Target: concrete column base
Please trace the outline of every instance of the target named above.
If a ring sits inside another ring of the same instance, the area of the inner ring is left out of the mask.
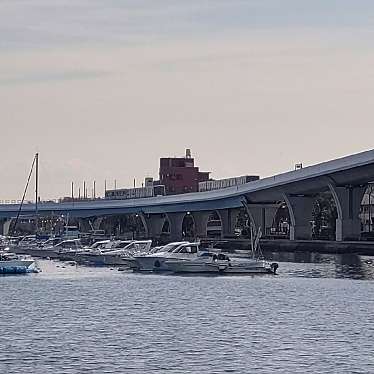
[[[290,228],[290,240],[310,240],[312,237],[312,228],[311,226],[312,214],[314,203],[314,198],[306,196],[296,196],[284,195],[285,200],[289,211],[291,223]]]
[[[290,240],[311,240],[312,237],[311,232],[311,224],[309,223],[305,225],[291,225],[290,228]]]
[[[354,240],[358,240],[360,239],[361,231],[361,223],[360,219],[338,219],[340,218],[336,219],[336,241],[341,241],[348,240],[346,241]]]
[[[252,206],[248,204],[246,206],[247,212],[250,217],[251,223],[255,229],[256,233],[261,227],[261,231],[263,235],[266,235],[267,229],[272,227],[275,215],[279,207],[269,206],[263,205],[265,206]]]
[[[5,220],[2,220],[1,218],[0,223],[0,235],[4,235],[4,232]]]
[[[181,212],[183,213],[180,212],[176,213],[168,213],[167,215],[169,220],[170,228],[170,240],[173,241],[178,241],[182,240],[183,236],[182,229],[183,221],[186,214],[187,213]]]
[[[93,226],[95,230],[99,230],[102,223],[104,219],[104,217],[96,217],[98,218],[94,219],[93,224]]]
[[[144,223],[146,228],[146,232],[149,239],[156,239],[160,238],[164,224],[166,219],[163,215],[155,214],[156,215],[144,216]]]
[[[222,238],[234,236],[234,231],[237,220],[240,210],[238,209],[219,209],[221,210],[217,210],[221,220],[222,233],[221,234]]]
[[[332,179],[327,182],[334,199],[338,215],[336,222],[336,241],[353,240],[358,240],[361,235],[361,222],[359,218],[361,203],[366,187],[362,186],[352,187],[354,186],[346,187],[336,186]]]
[[[207,223],[208,223],[211,212],[193,212],[192,214],[194,219],[195,235],[198,238],[205,238],[207,235]]]
[[[90,223],[91,218],[81,218],[78,220],[78,224],[80,232],[88,232],[92,230]]]

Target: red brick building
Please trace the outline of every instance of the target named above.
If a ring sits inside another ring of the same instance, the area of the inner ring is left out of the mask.
[[[165,185],[165,190],[167,195],[179,194],[198,191],[198,183],[209,180],[209,176],[210,172],[200,172],[198,167],[194,166],[194,158],[191,157],[191,152],[187,148],[185,157],[177,158],[160,158],[160,167],[159,172],[160,184]]]

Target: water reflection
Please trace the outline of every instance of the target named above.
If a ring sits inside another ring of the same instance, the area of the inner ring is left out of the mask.
[[[333,278],[342,278],[374,280],[374,258],[369,256],[363,256],[352,254],[323,254],[311,252],[264,252],[265,258],[271,261],[275,261],[280,263],[280,273],[284,276],[312,277]]]

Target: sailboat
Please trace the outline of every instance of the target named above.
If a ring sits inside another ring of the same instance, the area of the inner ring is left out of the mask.
[[[0,274],[14,274],[36,272],[40,271],[34,259],[22,257],[14,253],[11,253],[12,247],[8,247],[1,251],[0,252]],[[15,234],[23,205],[34,167],[36,172],[35,183],[35,223],[36,229],[38,226],[38,160],[39,156],[37,152],[34,157],[32,165],[27,181],[23,195],[17,214],[16,220],[14,224],[12,232],[12,237]]]
[[[38,191],[38,179],[39,159],[39,155],[40,154],[36,153],[33,159],[32,165],[29,173],[27,181],[19,208],[17,212],[16,220],[13,226],[11,237],[12,235],[13,237],[16,232],[17,226],[21,213],[24,202],[29,185],[30,181],[34,169],[35,167],[35,214],[34,212],[35,220],[35,231],[37,234],[38,228],[38,204],[39,200]]]
[[[229,262],[227,267],[222,271],[225,273],[246,274],[265,273],[269,273],[276,274],[278,267],[278,263],[271,263],[265,260],[260,247],[260,239],[262,235],[262,231],[260,227],[255,235],[253,233],[253,229],[251,226],[251,256],[249,259],[239,258],[231,258]]]

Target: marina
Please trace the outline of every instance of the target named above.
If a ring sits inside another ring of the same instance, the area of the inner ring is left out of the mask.
[[[56,242],[56,238],[49,239],[44,242],[31,237],[21,238],[18,244],[13,243],[4,248],[4,253],[13,254],[14,258],[19,254],[63,261],[70,261],[77,264],[97,266],[113,266],[144,272],[198,273],[237,274],[253,274],[270,273],[275,274],[279,264],[266,262],[259,248],[259,240],[256,244],[252,243],[252,251],[243,256],[243,251],[239,257],[232,253],[230,257],[224,254],[224,250],[216,248],[209,248],[201,247],[199,242],[190,242],[186,241],[169,243],[163,246],[152,247],[152,240],[141,241],[135,240],[122,241],[118,240],[106,240],[96,242],[90,246],[83,246],[80,239],[62,240]]]
[[[0,374],[374,374],[374,128],[373,123],[374,71],[374,0],[343,1],[327,0],[92,1],[0,0],[0,142]]]

